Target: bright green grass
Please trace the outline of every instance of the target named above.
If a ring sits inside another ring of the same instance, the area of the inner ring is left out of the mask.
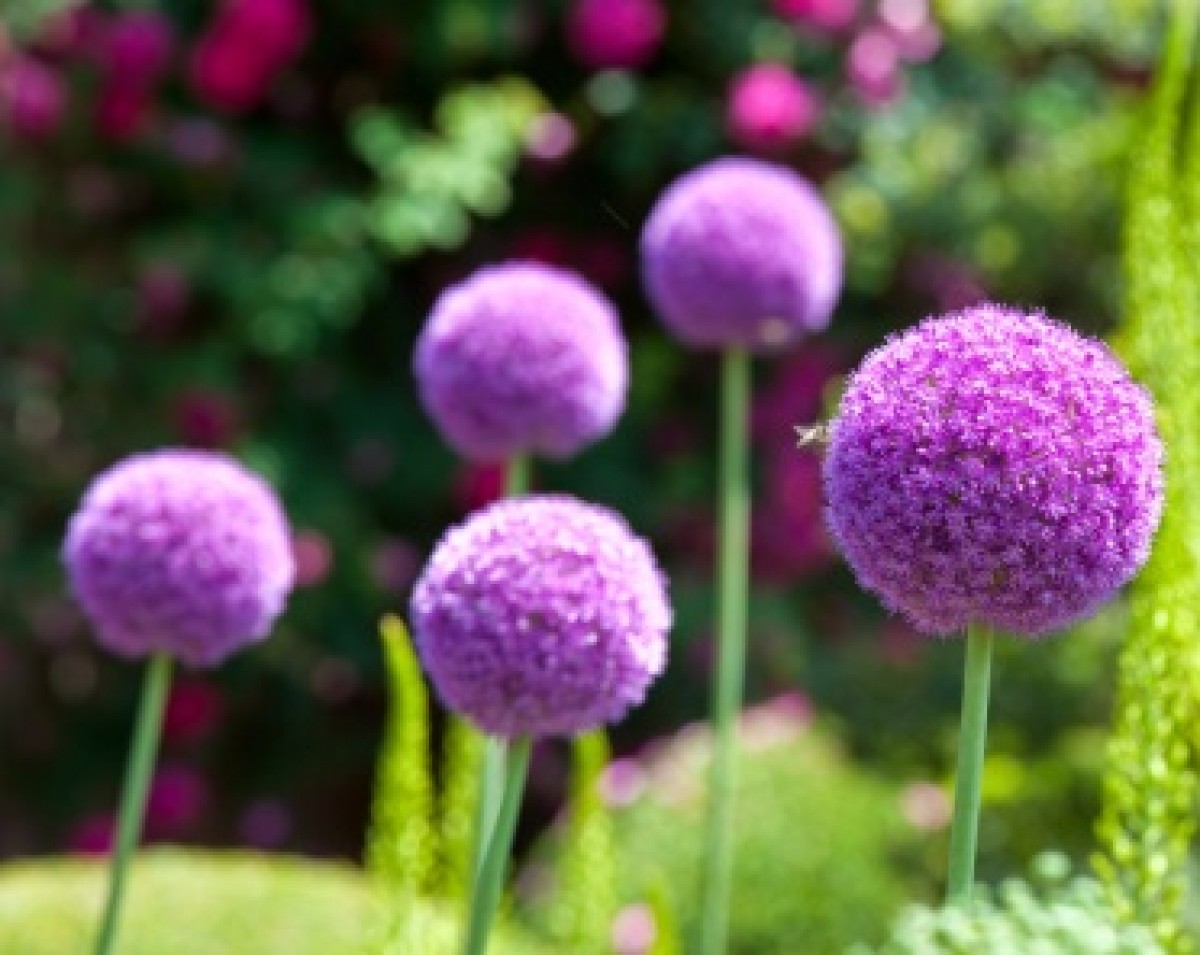
[[[140,856],[130,876],[118,955],[419,955],[452,955],[458,933],[453,907],[421,901],[410,913],[404,937],[383,935],[389,916],[360,871],[348,866],[242,852],[201,853],[175,849],[152,849]],[[98,920],[106,879],[105,865],[94,861],[54,859],[0,866],[0,953],[18,955],[87,955]],[[517,942],[511,933],[502,933],[490,951],[498,955],[532,955],[536,950],[529,942]]]

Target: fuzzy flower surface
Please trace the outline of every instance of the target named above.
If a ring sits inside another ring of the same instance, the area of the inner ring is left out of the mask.
[[[417,342],[414,363],[420,398],[447,442],[465,457],[474,460],[496,460],[519,453],[534,453],[560,459],[568,457],[610,432],[624,408],[628,383],[628,350],[615,309],[597,290],[571,272],[535,263],[512,263],[483,269],[441,294]]]
[[[868,356],[850,380],[832,429],[824,470],[829,528],[862,585],[929,635],[950,635],[975,621],[1024,636],[1038,636],[1089,616],[1131,578],[1145,560],[1163,508],[1162,446],[1155,427],[1151,399],[1105,346],[1041,315],[994,305],[982,305],[924,323],[895,338]]]
[[[489,733],[500,736],[568,736],[619,720],[643,700],[648,688],[665,666],[672,615],[664,577],[649,546],[614,512],[563,496],[535,496],[500,500],[448,532],[433,553],[414,590],[411,609],[416,646],[429,676],[445,703]]]
[[[215,665],[240,648],[264,638],[284,606],[295,574],[288,523],[274,493],[262,479],[225,455],[187,450],[163,450],[131,456],[95,477],[69,524],[62,554],[72,592],[93,624],[98,641],[112,651],[129,658],[164,651],[187,664],[200,667]]]
[[[641,238],[644,285],[664,325],[684,343],[700,348],[745,347],[758,351],[786,345],[807,334],[824,329],[830,320],[842,284],[843,252],[839,230],[823,199],[811,184],[784,167],[752,159],[726,158],[706,164],[674,181],[653,208]]]

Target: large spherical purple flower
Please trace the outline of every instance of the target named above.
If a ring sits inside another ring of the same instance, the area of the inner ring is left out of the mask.
[[[649,686],[664,668],[671,615],[664,578],[647,543],[633,534],[623,520],[611,511],[561,496],[538,496],[503,500],[474,515],[442,539],[416,585],[412,600],[412,621],[416,645],[429,676],[447,705],[499,737],[570,735],[618,720],[642,700]]]
[[[828,519],[834,536],[862,584],[926,632],[945,636],[975,621],[1030,637],[1089,616],[1134,574],[1146,558],[1162,507],[1161,449],[1149,397],[1104,346],[1044,317],[986,304],[921,324],[871,353],[851,379],[832,428],[825,468]]]
[[[570,272],[534,263],[516,263],[482,269],[465,281],[446,290],[438,299],[416,345],[415,368],[422,402],[449,443],[462,455],[476,460],[493,460],[520,453],[537,453],[556,458],[567,457],[611,431],[623,409],[628,383],[627,347],[615,310],[600,293]]]
[[[69,524],[63,555],[71,588],[94,627],[98,641],[112,651],[131,658],[164,651],[192,666],[213,666],[244,645],[263,639],[284,605],[295,574],[288,524],[272,490],[257,476],[223,454],[196,451],[164,450],[131,456],[95,478]]]
[[[785,168],[750,159],[725,158],[708,164],[674,181],[654,207],[641,237],[645,288],[664,323],[681,341],[697,347],[718,348],[733,346],[761,349],[788,344],[805,334],[823,329],[829,321],[841,287],[843,258],[839,229],[819,194],[807,181]]]

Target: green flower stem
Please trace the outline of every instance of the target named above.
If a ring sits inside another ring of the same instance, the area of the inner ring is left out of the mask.
[[[482,867],[472,889],[469,913],[468,929],[463,949],[464,955],[484,955],[490,930],[502,893],[532,750],[532,740],[526,736],[512,741],[508,748],[507,768],[503,796],[492,833],[487,845]]]
[[[109,955],[114,949],[129,863],[140,838],[150,779],[154,767],[161,731],[163,713],[171,679],[171,659],[160,652],[149,659],[147,664],[131,749],[127,765],[121,800],[115,849],[111,865],[109,890],[101,927],[95,947],[95,955]]]
[[[981,794],[981,782],[986,746],[987,716],[993,637],[992,629],[980,624],[973,624],[968,628],[962,710],[952,827],[951,831],[947,901],[952,904],[969,901],[973,884]]]
[[[748,438],[747,431],[750,389],[750,356],[744,350],[730,349],[722,357],[720,428],[719,535],[717,662],[712,701],[715,744],[709,787],[709,804],[706,839],[704,899],[701,944],[701,955],[723,955],[728,929],[728,909],[733,860],[733,826],[736,777],[736,722],[742,703],[746,649],[750,491]]]
[[[471,869],[469,875],[472,885],[472,896],[479,875],[501,800],[504,784],[506,748],[503,740],[488,736],[484,740],[481,758],[479,791],[474,822]],[[507,461],[505,477],[505,496],[512,497],[527,493],[531,485],[532,471],[530,458],[524,455],[514,455]]]
[[[505,495],[509,497],[519,496],[528,493],[532,485],[532,464],[530,458],[524,455],[515,455],[507,462],[505,477]]]

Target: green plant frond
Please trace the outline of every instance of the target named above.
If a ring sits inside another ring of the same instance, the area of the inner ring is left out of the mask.
[[[473,830],[480,783],[479,769],[483,751],[483,736],[463,719],[451,715],[444,739],[442,757],[442,786],[438,820],[439,830],[439,856],[434,889],[439,896],[465,902],[470,884],[470,871],[473,849]]]
[[[550,928],[557,941],[582,955],[607,952],[612,921],[616,911],[616,890],[617,870],[612,819],[599,790],[601,777],[609,761],[610,749],[605,731],[599,730],[577,737],[572,743],[572,769],[563,853],[559,860],[558,893],[550,920]]]
[[[434,871],[436,844],[432,822],[433,792],[429,756],[429,716],[428,697],[420,666],[404,623],[396,616],[386,616],[380,626],[386,662],[390,707],[382,754],[379,761],[366,854],[367,868],[390,893],[411,897],[423,894],[429,887]]]
[[[1121,656],[1114,732],[1110,741],[1099,832],[1101,847],[1094,864],[1121,919],[1152,926],[1162,946],[1173,953],[1191,950],[1180,924],[1190,844],[1194,831],[1196,727],[1200,704],[1196,607],[1200,605],[1200,556],[1195,548],[1200,530],[1200,510],[1194,490],[1200,477],[1200,328],[1196,211],[1200,191],[1200,133],[1194,120],[1182,151],[1183,115],[1197,32],[1197,4],[1192,0],[1174,2],[1164,61],[1150,103],[1145,136],[1134,158],[1128,196],[1125,239],[1127,318],[1120,346],[1136,372],[1154,390],[1161,433],[1167,446],[1165,513],[1152,556],[1130,592],[1130,636]]]

